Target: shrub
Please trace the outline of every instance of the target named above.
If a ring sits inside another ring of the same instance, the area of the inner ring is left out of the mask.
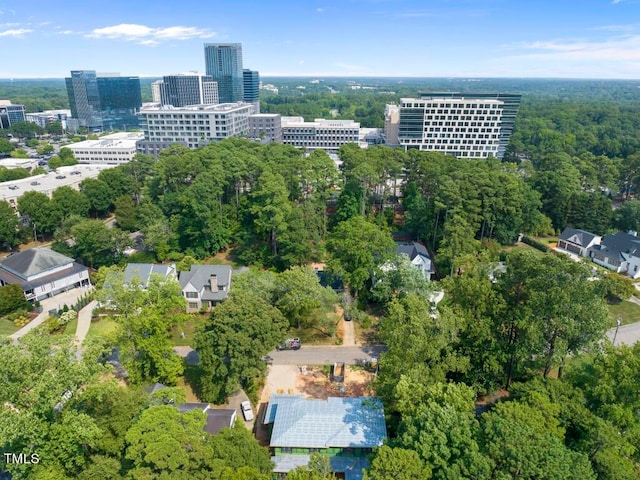
[[[549,249],[548,245],[547,245],[532,238],[527,236],[523,236],[522,238],[522,242],[526,244],[543,252],[549,252],[550,249]]]
[[[76,318],[77,314],[77,312],[73,310],[68,310],[63,313],[57,320],[58,325],[61,326],[67,325],[68,323]]]

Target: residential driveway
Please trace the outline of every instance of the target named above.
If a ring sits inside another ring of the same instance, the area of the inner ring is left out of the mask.
[[[188,346],[174,346],[173,351],[181,357],[185,358],[187,365],[197,365],[198,361],[198,353],[192,348]]]
[[[65,292],[64,292],[53,297],[45,299],[40,302],[43,310],[36,318],[24,327],[10,336],[14,343],[20,338],[43,323],[49,316],[49,310],[60,310],[66,305],[70,307],[74,305],[82,295],[86,294],[88,290],[84,288],[76,288]]]
[[[243,390],[239,390],[230,396],[226,404],[219,406],[222,408],[235,409],[237,413],[237,417],[238,421],[242,423],[251,431],[253,431],[255,421],[257,417],[258,411],[257,406],[252,404],[252,407],[254,415],[254,420],[249,422],[245,421],[242,411],[240,407],[241,402],[246,401],[250,401],[247,395]]]

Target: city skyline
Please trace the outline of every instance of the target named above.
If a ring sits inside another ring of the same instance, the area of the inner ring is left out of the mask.
[[[437,0],[428,3],[415,0],[334,0],[302,2],[284,1],[261,2],[257,0],[237,2],[184,0],[178,6],[142,0],[134,3],[115,0],[100,5],[99,13],[88,2],[35,0],[18,5],[0,0],[0,78],[63,78],[72,70],[81,69],[120,73],[127,76],[155,77],[188,71],[206,72],[202,50],[205,43],[242,43],[245,67],[260,71],[261,76],[418,77],[517,77],[640,79],[640,23],[633,20],[640,14],[640,0],[595,0],[555,2],[544,0],[515,4],[506,0]]]

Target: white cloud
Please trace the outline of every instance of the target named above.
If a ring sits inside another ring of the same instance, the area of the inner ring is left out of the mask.
[[[26,29],[22,28],[24,29],[11,29],[3,31],[0,31],[0,37],[11,36],[22,36],[28,33],[32,32],[32,30],[30,29]]]
[[[316,12],[321,13],[325,12],[325,9],[323,8],[318,8],[317,7]]]
[[[136,41],[140,44],[150,46],[156,45],[163,40],[187,40],[193,38],[211,38],[217,33],[195,27],[174,26],[159,28],[155,28],[144,25],[136,24],[120,24],[95,29],[85,37],[92,38],[122,39],[128,41]]]
[[[346,70],[352,72],[360,72],[365,71],[368,69],[366,67],[358,65],[344,63],[342,62],[338,62],[334,65],[341,69]]]
[[[616,60],[624,61],[635,60],[640,60],[640,35],[629,35],[596,41],[572,40],[564,40],[538,41],[520,44],[521,49],[536,51],[531,53],[523,53],[508,58],[526,58],[544,60],[605,60],[609,61]]]

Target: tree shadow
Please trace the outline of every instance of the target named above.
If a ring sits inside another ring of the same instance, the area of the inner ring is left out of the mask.
[[[203,374],[202,369],[197,365],[193,365],[186,362],[184,373],[184,379],[186,384],[190,387],[193,392],[198,398],[202,398],[201,384],[200,379]]]

